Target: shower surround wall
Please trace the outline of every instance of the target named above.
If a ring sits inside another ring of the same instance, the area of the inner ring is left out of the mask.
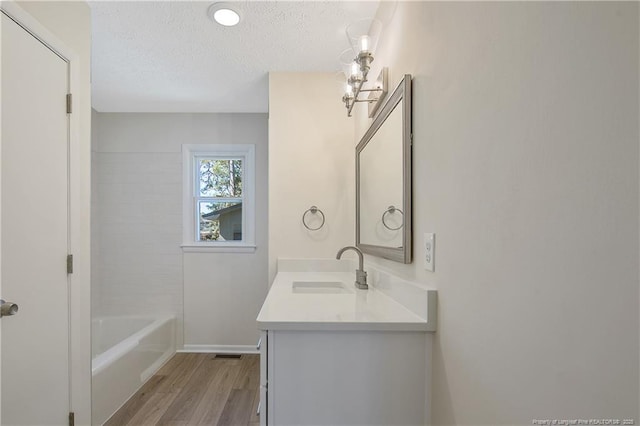
[[[266,239],[267,231],[266,206],[267,114],[94,113],[93,164],[93,234],[93,316],[170,313],[176,314],[177,345],[180,349],[183,344],[207,347],[230,345],[253,345],[257,337],[255,318],[266,291]],[[182,144],[209,144],[214,143],[256,143],[256,253],[182,253]]]

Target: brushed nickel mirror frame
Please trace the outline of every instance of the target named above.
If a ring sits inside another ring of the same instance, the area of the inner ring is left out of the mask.
[[[375,256],[407,264],[412,263],[412,138],[412,103],[411,88],[412,78],[410,74],[405,74],[399,85],[388,98],[371,125],[356,147],[356,246],[363,252]],[[402,107],[402,155],[403,197],[402,208],[404,219],[402,229],[402,247],[388,247],[361,243],[360,222],[360,155],[370,141],[398,105]]]

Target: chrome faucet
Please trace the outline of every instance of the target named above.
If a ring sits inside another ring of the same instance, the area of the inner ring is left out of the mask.
[[[335,259],[340,259],[342,255],[345,251],[350,249],[355,251],[358,255],[359,259],[359,267],[356,271],[356,275],[355,286],[359,289],[368,289],[367,280],[367,272],[363,268],[363,264],[364,260],[362,251],[356,247],[352,246],[346,246],[338,251]]]

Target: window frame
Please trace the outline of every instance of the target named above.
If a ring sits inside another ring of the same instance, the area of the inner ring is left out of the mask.
[[[183,242],[181,246],[184,252],[255,252],[255,144],[182,144],[183,162]],[[198,209],[197,205],[201,200],[211,198],[199,196],[198,191],[199,187],[198,162],[200,158],[241,159],[243,163],[242,190],[242,241],[198,241],[199,230]]]

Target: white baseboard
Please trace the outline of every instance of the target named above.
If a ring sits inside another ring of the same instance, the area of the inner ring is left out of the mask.
[[[176,351],[182,353],[226,353],[249,354],[255,354],[259,353],[255,345],[195,345],[185,344],[183,349]]]

